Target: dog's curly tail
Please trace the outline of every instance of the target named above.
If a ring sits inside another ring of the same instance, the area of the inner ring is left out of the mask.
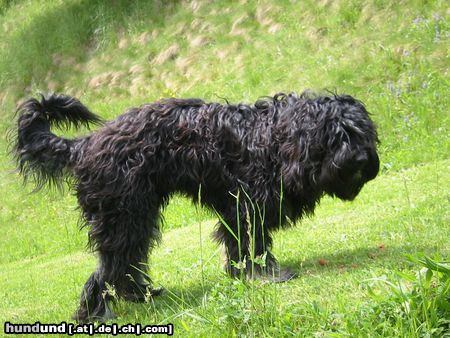
[[[72,97],[64,95],[52,94],[46,97],[42,95],[40,99],[30,98],[19,105],[17,111],[19,115],[17,133],[14,142],[13,153],[18,165],[18,170],[26,182],[31,175],[36,184],[37,191],[47,184],[61,188],[64,176],[64,171],[69,161],[74,141],[54,135],[50,130],[52,126],[69,128],[71,125],[77,128],[83,125],[87,126],[91,123],[98,124],[102,122],[100,118],[91,112],[78,100]]]

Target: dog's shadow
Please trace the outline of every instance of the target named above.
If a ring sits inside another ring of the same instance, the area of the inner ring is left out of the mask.
[[[317,276],[350,272],[355,272],[377,268],[399,270],[412,265],[407,259],[405,255],[417,252],[432,252],[433,248],[427,247],[407,246],[388,247],[381,245],[374,247],[363,247],[340,251],[332,254],[309,257],[305,259],[281,259],[280,263],[282,267],[288,268],[296,273],[296,278],[286,283],[295,283],[296,279],[307,278],[311,275]],[[145,315],[151,318],[164,314],[164,318],[177,315],[201,306],[206,296],[216,293],[218,288],[232,284],[233,280],[220,270],[209,274],[203,281],[196,276],[198,283],[191,283],[185,286],[173,285],[168,286],[162,285],[165,289],[162,295],[155,297],[145,304],[133,304],[127,303],[122,306],[122,314],[124,319],[134,312],[141,313],[145,311]]]
[[[421,252],[435,252],[436,248],[430,247],[421,247],[408,245],[394,246],[387,246],[382,244],[371,247],[361,247],[353,249],[345,249],[329,254],[312,256],[303,259],[299,258],[294,259],[290,258],[281,261],[281,265],[286,267],[297,273],[298,278],[302,278],[304,274],[312,271],[315,274],[326,274],[336,272],[365,270],[376,267],[381,267],[387,269],[401,269],[408,265],[412,264],[407,259],[406,255]]]

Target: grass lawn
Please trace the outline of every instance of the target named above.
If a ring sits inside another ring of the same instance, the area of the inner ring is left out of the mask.
[[[209,237],[215,220],[204,220],[204,214],[198,212],[198,220],[189,225],[166,231],[161,245],[150,258],[151,275],[157,285],[167,289],[166,294],[145,304],[118,303],[116,309],[119,316],[118,323],[173,323],[177,335],[218,335],[220,331],[228,334],[269,335],[311,335],[315,333],[382,334],[393,335],[402,333],[401,328],[373,320],[373,301],[367,290],[371,278],[385,275],[395,281],[396,276],[392,271],[417,269],[404,255],[421,252],[433,256],[449,256],[449,218],[445,211],[448,206],[448,195],[442,184],[449,180],[448,161],[442,161],[427,165],[422,165],[391,175],[384,175],[367,185],[354,203],[346,203],[325,199],[313,217],[290,229],[276,234],[274,251],[282,264],[297,271],[300,277],[284,284],[246,283],[230,279],[221,271],[220,252]],[[62,225],[44,232],[48,235],[40,239],[41,245],[52,248],[28,258],[12,257],[0,267],[2,271],[0,283],[4,301],[0,306],[0,316],[14,322],[64,322],[76,306],[81,286],[95,266],[94,257],[83,250],[84,233],[70,232]],[[18,235],[2,237],[2,248],[13,238],[16,246],[21,247]],[[23,215],[23,224],[33,223],[36,216],[32,213]],[[53,247],[53,242],[62,238],[65,248]],[[39,231],[30,229],[29,238],[40,235]]]
[[[23,187],[8,153],[7,131],[15,126],[14,109],[18,100],[39,90],[61,92],[78,97],[95,112],[109,120],[129,107],[169,96],[200,97],[210,101],[251,102],[261,96],[283,91],[326,88],[353,95],[365,103],[379,129],[381,168],[380,176],[367,184],[352,204],[324,197],[314,216],[276,234],[274,252],[281,264],[297,271],[298,278],[279,285],[229,279],[221,269],[220,250],[209,237],[216,221],[212,213],[196,208],[181,196],[174,197],[166,210],[163,241],[150,257],[150,274],[156,285],[166,288],[166,293],[143,304],[115,303],[116,323],[174,324],[175,336],[248,337],[276,336],[357,337],[433,337],[450,336],[450,202],[449,75],[448,43],[449,36],[448,5],[446,1],[309,1],[222,1],[211,3],[200,1],[102,1],[64,0],[16,1],[0,0],[0,131],[0,230],[0,319],[16,323],[57,323],[69,320],[77,305],[81,288],[96,265],[95,257],[86,250],[87,230],[79,230],[75,197],[68,190],[61,194],[46,190],[31,195],[32,185]],[[71,130],[63,133],[69,138],[77,134]]]

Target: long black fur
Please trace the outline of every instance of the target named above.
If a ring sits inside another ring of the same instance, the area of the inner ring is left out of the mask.
[[[61,126],[100,123],[100,119],[74,98],[62,95],[51,95],[38,100],[31,98],[20,105],[15,153],[19,168],[24,177],[33,176],[39,188],[48,182],[58,184],[67,175],[72,177],[85,224],[89,226],[90,245],[99,255],[99,266],[85,284],[75,318],[81,322],[110,318],[108,285],[114,286],[118,294],[126,299],[141,301],[150,289],[146,269],[148,251],[160,240],[159,213],[174,192],[181,192],[209,207],[221,215],[214,237],[226,247],[226,270],[234,277],[243,271],[233,263],[245,261],[243,273],[250,273],[251,257],[265,257],[267,266],[276,269],[277,263],[270,251],[273,231],[312,212],[321,197],[325,194],[352,201],[366,182],[374,178],[379,171],[379,160],[376,152],[377,138],[376,130],[363,104],[349,95],[334,95],[322,96],[305,93],[301,95],[283,93],[257,101],[254,105],[207,103],[198,99],[167,99],[132,109],[85,137],[67,139],[54,135],[50,129],[52,125]],[[240,238],[239,246],[236,238],[238,233]]]

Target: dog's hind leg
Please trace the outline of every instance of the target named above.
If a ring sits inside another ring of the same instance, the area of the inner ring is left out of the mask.
[[[111,298],[107,293],[107,287],[99,272],[95,270],[91,275],[86,282],[81,295],[79,307],[73,317],[73,319],[80,323],[83,323],[95,321],[103,321],[101,322],[116,318],[109,307],[109,302]]]
[[[85,285],[81,296],[79,308],[73,318],[80,322],[95,321],[104,321],[114,317],[109,307],[110,301],[114,299],[115,294],[128,300],[137,301],[144,301],[146,296],[159,294],[161,290],[152,290],[150,286],[150,280],[147,274],[147,261],[149,248],[155,245],[159,238],[158,217],[159,205],[150,201],[141,195],[135,198],[121,198],[119,203],[114,202],[108,205],[103,199],[101,210],[109,210],[90,215],[86,220],[91,220],[91,228],[89,234],[91,243],[99,257],[99,263],[97,269],[90,277]],[[93,210],[91,204],[90,208],[86,208],[88,213]]]

